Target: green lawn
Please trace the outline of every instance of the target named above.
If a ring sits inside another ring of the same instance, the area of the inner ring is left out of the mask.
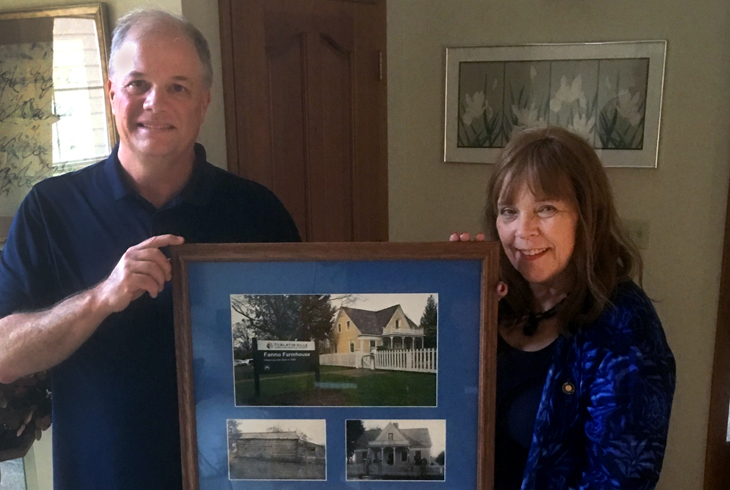
[[[310,406],[436,406],[436,374],[395,371],[375,371],[327,366],[321,366],[320,381],[325,387],[315,387],[314,373],[301,373],[266,375],[260,376],[261,396],[257,398],[255,392],[252,368],[244,366],[236,367],[236,405],[269,405],[276,406],[287,405]]]

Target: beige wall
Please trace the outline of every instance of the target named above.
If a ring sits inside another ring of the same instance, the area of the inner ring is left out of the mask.
[[[667,67],[658,170],[608,169],[620,211],[624,218],[650,220],[650,237],[646,257],[645,288],[654,299],[678,362],[678,381],[668,450],[660,489],[701,489],[724,217],[730,169],[728,134],[730,127],[730,35],[727,30],[730,6],[725,0],[643,0],[537,0],[388,0],[388,69],[390,236],[393,241],[444,240],[452,230],[479,230],[486,182],[491,168],[484,165],[442,164],[444,47],[539,42],[571,42],[653,39],[668,39]],[[189,16],[209,39],[213,53],[215,78],[213,100],[199,139],[208,147],[209,161],[225,167],[225,132],[220,84],[220,55],[216,0],[108,0],[112,24],[119,15],[136,6],[152,4]],[[77,1],[2,0],[2,9],[79,3]]]
[[[219,24],[218,0],[180,0],[183,15],[194,23],[206,37],[210,46],[213,69],[212,99],[208,111],[205,122],[201,129],[198,139],[206,148],[208,161],[222,168],[227,168],[227,163],[222,82]]]
[[[650,221],[649,245],[644,252],[646,261],[645,288],[654,300],[678,364],[678,381],[661,489],[693,490],[702,488],[710,383],[718,294],[725,207],[730,169],[729,141],[730,111],[730,39],[728,28],[730,5],[726,0],[647,0],[639,2],[631,0],[539,0],[388,0],[388,86],[390,237],[393,241],[445,240],[451,231],[479,231],[490,166],[442,163],[444,79],[444,47],[503,44],[668,39],[665,86],[658,169],[608,169],[622,217]]]

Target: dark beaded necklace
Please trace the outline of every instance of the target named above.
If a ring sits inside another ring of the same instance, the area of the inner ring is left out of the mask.
[[[529,312],[527,316],[527,320],[523,328],[523,332],[525,336],[532,336],[536,332],[538,325],[541,320],[550,318],[556,315],[566,298],[563,298],[562,300],[549,309],[539,313]]]

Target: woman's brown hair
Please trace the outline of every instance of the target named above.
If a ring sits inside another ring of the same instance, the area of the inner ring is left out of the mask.
[[[512,138],[501,153],[489,183],[485,217],[488,239],[499,240],[496,225],[499,201],[511,201],[524,183],[540,199],[560,199],[573,203],[578,214],[575,247],[568,266],[573,280],[573,288],[561,306],[558,316],[565,328],[565,333],[574,333],[582,326],[596,319],[608,304],[613,290],[620,281],[636,277],[641,281],[643,271],[640,253],[624,232],[617,214],[609,181],[597,154],[587,141],[563,128],[549,127],[524,130]],[[531,308],[532,295],[528,283],[511,264],[502,249],[500,264],[501,277],[508,285],[508,292],[500,305],[500,321],[513,326],[523,325]]]

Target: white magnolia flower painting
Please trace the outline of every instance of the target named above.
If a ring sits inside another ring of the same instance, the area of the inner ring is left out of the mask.
[[[471,148],[488,147],[500,147],[504,145],[502,126],[503,122],[503,84],[504,76],[502,68],[489,63],[461,63],[460,68],[460,87],[459,146]]]
[[[513,135],[526,128],[556,125],[569,129],[587,140],[597,149],[642,150],[644,142],[644,128],[649,60],[645,58],[618,59],[506,61],[460,62],[458,132],[458,148],[502,148]]]
[[[648,168],[657,166],[667,41],[651,41],[505,45],[498,46],[446,48],[446,79],[443,162],[474,163],[494,163],[509,140],[526,129],[556,126],[565,128],[585,139],[595,148],[603,164],[608,167]]]
[[[599,83],[598,94],[598,129],[597,133],[599,141],[596,147],[610,149],[642,149],[644,142],[645,117],[646,111],[647,80],[649,69],[649,59],[642,59],[624,60],[606,60],[602,62],[600,76],[602,83]]]

